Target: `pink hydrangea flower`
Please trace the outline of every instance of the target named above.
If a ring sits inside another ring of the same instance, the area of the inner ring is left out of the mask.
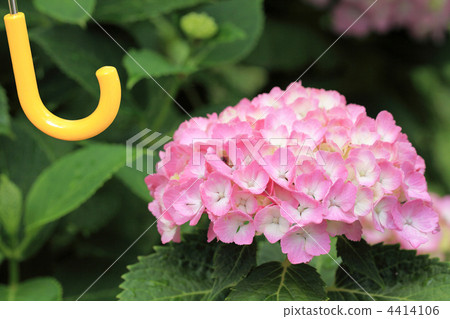
[[[387,229],[382,233],[375,230],[375,223],[373,223],[366,218],[362,219],[363,227],[363,236],[368,242],[373,244],[381,242],[392,243],[400,243],[402,248],[407,249],[415,249],[421,254],[431,254],[438,257],[443,258],[445,252],[450,252],[450,196],[440,197],[431,193],[433,210],[438,213],[438,216],[430,213],[431,208],[428,206],[422,206],[423,202],[416,202],[417,205],[411,204],[399,206],[399,219],[401,231]],[[437,229],[436,220],[439,216],[440,221]]]
[[[257,231],[264,234],[267,239],[270,243],[274,243],[278,241],[289,231],[291,223],[283,217],[281,215],[279,206],[273,205],[275,206],[268,206],[260,210],[255,217],[255,226]]]
[[[255,233],[255,228],[253,220],[249,215],[239,212],[230,212],[230,213],[220,218],[214,222],[214,227],[213,229],[219,240],[226,243],[231,243],[233,242],[239,245],[247,245],[252,243]]]
[[[287,257],[292,264],[309,262],[313,257],[328,253],[330,249],[330,238],[326,230],[327,226],[325,222],[318,225],[310,225],[303,227],[295,226],[281,238],[281,245],[283,253],[287,254]]]
[[[400,210],[401,226],[400,230],[398,232],[403,239],[407,241],[415,248],[428,241],[427,234],[437,231],[437,225],[440,217],[436,214],[433,214],[433,210],[421,201],[419,200],[414,200],[403,204]]]
[[[348,103],[338,92],[306,88],[299,83],[293,83],[286,92],[276,88],[251,100],[244,99],[235,106],[226,108],[222,113],[209,115],[205,118],[194,118],[180,125],[172,141],[165,145],[160,155],[161,160],[156,166],[157,171],[145,179],[154,201],[148,207],[156,218],[163,243],[181,240],[180,226],[186,224],[209,223],[207,239],[242,245],[252,244],[255,236],[265,236],[270,243],[280,242],[283,251],[293,263],[309,262],[312,257],[329,252],[330,236],[344,235],[351,240],[360,240],[362,234],[370,242],[382,240],[418,247],[428,241],[438,230],[438,214],[433,210],[424,175],[425,163],[398,126],[390,113],[383,111],[374,119],[368,117],[364,107]]]
[[[327,224],[327,231],[331,236],[344,235],[349,239],[354,241],[358,241],[361,239],[362,233],[362,226],[360,222],[359,221],[349,224],[342,222],[332,221],[328,221]]]
[[[328,193],[332,184],[328,177],[320,170],[317,169],[311,173],[306,173],[301,175],[296,178],[295,187],[297,191],[303,193],[307,195],[311,198],[315,200],[319,201],[323,200]]]
[[[380,232],[384,232],[384,229],[402,229],[401,220],[400,209],[400,205],[397,198],[391,196],[387,196],[380,199],[375,206],[372,214],[374,227]]]
[[[251,215],[252,215],[257,211],[259,207],[258,202],[254,195],[252,193],[245,191],[241,191],[236,187],[235,187],[232,194],[231,203],[233,210],[239,211],[246,214]]]
[[[310,224],[317,224],[322,222],[324,215],[325,210],[323,204],[318,201],[314,200],[302,193],[291,193],[292,198],[288,201],[283,201],[281,204],[281,215],[293,224],[296,224],[300,226],[304,226]]]
[[[324,204],[326,209],[325,218],[331,220],[342,221],[347,223],[351,223],[357,220],[357,217],[354,213],[354,207],[356,199],[357,188],[353,184],[349,182],[344,182],[342,179],[338,179],[333,185],[324,200]]]
[[[231,203],[232,187],[231,181],[226,177],[217,172],[215,172],[210,174],[205,182],[201,184],[201,198],[207,209],[213,214],[217,216],[222,216],[229,212],[231,207]]]

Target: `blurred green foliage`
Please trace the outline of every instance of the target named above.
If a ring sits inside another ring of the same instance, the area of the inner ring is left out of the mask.
[[[93,140],[77,143],[57,141],[36,130],[26,119],[18,103],[4,27],[0,25],[3,35],[0,40],[0,192],[10,200],[1,216],[13,213],[19,218],[0,225],[0,283],[16,287],[17,295],[11,295],[8,287],[0,284],[0,299],[75,299],[141,234],[155,221],[146,208],[150,199],[143,179],[145,174],[125,167],[125,141],[146,127],[171,136],[178,125],[188,118],[186,112],[196,116],[219,111],[245,97],[250,98],[275,86],[285,87],[300,76],[338,37],[329,31],[329,20],[324,14],[297,1],[280,0],[78,0],[79,6],[72,0],[19,1],[20,10],[26,13],[37,76],[42,97],[48,108],[60,116],[72,119],[82,118],[91,113],[98,100],[98,86],[93,72],[105,64],[118,67],[123,87],[123,100],[118,117],[109,129]],[[345,95],[349,102],[364,105],[372,117],[384,108],[391,112],[428,164],[427,175],[431,189],[442,194],[450,192],[450,41],[439,44],[425,42],[417,43],[403,33],[397,32],[384,36],[373,36],[359,40],[344,37],[302,77],[304,85],[336,90]],[[115,300],[127,265],[135,263],[137,255],[149,254],[161,242],[154,226],[83,296],[83,300]],[[181,18],[192,12],[205,13],[213,19],[219,30],[212,38],[202,40],[187,36],[180,27]],[[258,265],[271,259],[268,247],[258,255]],[[316,260],[317,267],[325,271],[334,267]],[[0,6],[0,12],[6,14],[8,10],[5,0]],[[8,272],[8,259],[12,265]]]

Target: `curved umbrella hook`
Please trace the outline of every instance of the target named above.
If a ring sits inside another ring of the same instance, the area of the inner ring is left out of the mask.
[[[10,13],[4,17],[6,29],[19,100],[23,110],[27,117],[35,126],[46,134],[59,139],[73,141],[88,139],[97,135],[104,131],[114,120],[119,110],[121,98],[121,87],[119,78],[116,68],[109,66],[103,67],[96,72],[100,87],[100,101],[95,111],[89,116],[85,118],[77,120],[67,120],[56,116],[49,111],[42,102],[38,89],[26,24],[25,15],[18,11],[16,0],[8,0],[10,9]]]

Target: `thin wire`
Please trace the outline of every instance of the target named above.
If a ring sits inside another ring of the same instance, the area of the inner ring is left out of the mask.
[[[10,11],[10,14],[13,15],[18,13],[18,7],[16,1],[17,0],[8,0],[9,7]]]

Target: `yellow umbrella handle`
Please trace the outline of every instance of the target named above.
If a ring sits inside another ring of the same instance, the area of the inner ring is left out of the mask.
[[[46,134],[59,139],[70,141],[74,141],[88,139],[97,135],[104,131],[114,120],[119,110],[121,98],[121,87],[119,78],[116,68],[108,66],[103,67],[96,72],[100,87],[100,100],[97,109],[89,116],[85,118],[77,120],[67,120],[56,116],[49,111],[42,102],[39,94],[32,57],[25,17],[23,13],[17,11],[14,0],[14,8],[11,8],[11,14],[6,15],[4,18],[18,95],[20,103],[24,112],[28,118],[35,126]]]

